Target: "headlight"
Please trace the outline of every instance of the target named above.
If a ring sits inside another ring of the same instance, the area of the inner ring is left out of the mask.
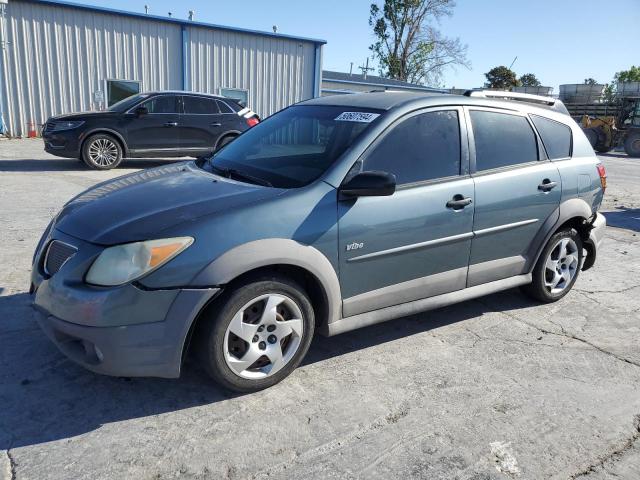
[[[74,129],[79,127],[86,122],[82,121],[56,121],[52,123],[51,131],[60,131]]]
[[[88,272],[86,278],[86,283],[103,286],[114,286],[121,285],[139,278],[158,268],[176,256],[191,245],[195,239],[189,237],[178,237],[125,244],[107,248],[98,257],[93,263]]]

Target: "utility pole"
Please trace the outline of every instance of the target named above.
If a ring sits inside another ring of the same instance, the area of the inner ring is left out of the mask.
[[[371,67],[369,67],[369,57],[367,57],[366,61],[366,65],[357,67],[362,70],[363,78],[365,81],[367,78],[368,71],[374,71],[375,69]]]

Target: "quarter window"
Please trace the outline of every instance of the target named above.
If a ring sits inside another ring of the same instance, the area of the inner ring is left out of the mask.
[[[219,100],[217,100],[217,103],[221,113],[225,113],[223,114],[230,113],[234,113],[227,103]]]
[[[476,156],[476,170],[479,171],[526,163],[538,160],[537,142],[535,134],[526,118],[521,116],[487,111],[471,110],[470,114],[475,142]]]
[[[572,133],[569,127],[561,123],[536,115],[531,115],[531,119],[539,133],[548,155],[550,159],[556,159],[571,157],[571,145]]]
[[[457,111],[437,111],[419,114],[402,121],[380,140],[366,156],[364,160],[364,169],[385,171],[394,174],[399,185],[459,175],[461,162],[459,121]]]
[[[165,114],[178,113],[176,98],[178,97],[174,96],[164,95],[155,97],[144,104],[150,114]]]
[[[183,98],[184,114],[197,114],[201,115],[212,114],[216,114],[220,113],[216,100],[211,98],[190,96],[184,96]]]

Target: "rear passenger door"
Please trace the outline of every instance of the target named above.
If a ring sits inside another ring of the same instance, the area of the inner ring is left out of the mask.
[[[471,167],[475,186],[475,211],[468,280],[468,286],[478,285],[524,273],[527,262],[534,254],[545,229],[557,220],[562,188],[560,175],[555,165],[547,159],[545,152],[527,115],[516,112],[485,108],[467,107],[467,111],[470,122]]]
[[[214,98],[201,96],[185,95],[182,98],[182,111],[180,123],[181,146],[185,153],[189,155],[201,155],[213,151],[219,137],[224,130],[223,125],[223,116],[220,111],[217,100]]]
[[[341,199],[338,206],[340,275],[344,315],[349,316],[465,288],[473,222],[473,182],[468,173],[468,148],[462,108],[448,107],[441,109],[432,109],[411,114],[398,121],[370,146],[354,169],[366,171],[375,170],[396,174],[397,188],[393,196]],[[464,200],[454,207],[450,202],[457,199]]]

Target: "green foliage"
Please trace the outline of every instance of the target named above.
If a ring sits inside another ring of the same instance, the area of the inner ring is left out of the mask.
[[[381,75],[394,79],[416,83],[439,83],[445,67],[459,65],[468,67],[466,56],[466,46],[461,44],[459,40],[445,37],[432,25],[442,17],[451,16],[455,5],[454,0],[384,0],[382,7],[375,3],[371,4],[369,22],[375,37],[375,42],[369,47],[379,62]]]
[[[640,67],[632,66],[629,70],[619,71],[614,76],[614,82],[640,82]]]
[[[596,85],[598,82],[594,79],[590,77],[584,79],[584,84],[587,85]]]
[[[499,66],[493,68],[485,74],[486,80],[485,87],[499,89],[509,89],[520,84],[514,71],[505,66]]]
[[[527,73],[527,74],[522,75],[519,80],[520,84],[523,86],[530,86],[534,87],[541,86],[541,83],[535,75],[535,74],[531,73]]]

